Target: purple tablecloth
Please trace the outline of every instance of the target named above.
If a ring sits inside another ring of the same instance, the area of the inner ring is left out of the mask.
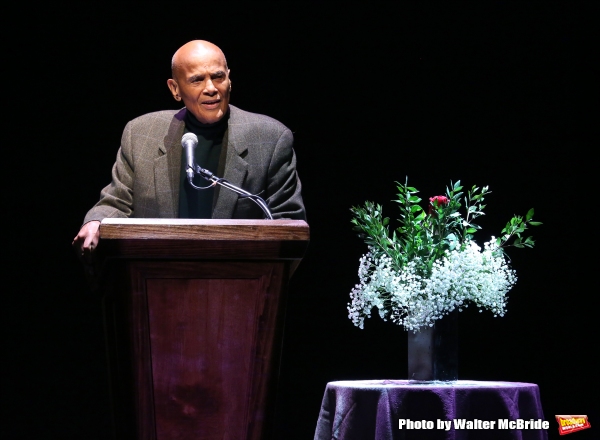
[[[341,381],[328,383],[325,391],[314,440],[427,439],[461,440],[466,439],[502,439],[547,440],[547,430],[539,426],[545,421],[541,405],[538,385],[529,383],[466,381],[418,383],[406,380],[370,380],[366,381]]]

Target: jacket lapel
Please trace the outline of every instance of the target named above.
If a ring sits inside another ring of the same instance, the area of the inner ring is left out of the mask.
[[[182,148],[180,143],[185,127],[184,119],[185,113],[185,109],[182,110],[175,114],[170,124],[168,131],[159,147],[159,157],[155,159],[154,163],[155,177],[155,188],[159,217],[162,218],[177,218],[179,209],[179,191],[181,167]]]
[[[248,164],[242,157],[245,155],[247,148],[242,138],[237,126],[238,119],[235,107],[230,106],[230,117],[228,123],[228,128],[223,140],[223,148],[226,148],[226,158],[223,178],[233,185],[242,188],[248,171]],[[232,218],[238,198],[238,194],[226,188],[220,187],[217,193],[217,198],[212,217],[214,219],[225,219]]]

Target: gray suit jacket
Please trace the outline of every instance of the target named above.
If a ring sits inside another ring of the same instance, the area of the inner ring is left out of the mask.
[[[185,128],[184,118],[186,109],[163,111],[147,114],[130,121],[125,128],[112,172],[112,182],[102,190],[99,202],[87,214],[83,223],[108,217],[173,218],[178,217],[180,175],[182,155],[181,139]],[[306,219],[301,194],[301,185],[296,172],[296,162],[291,131],[281,123],[267,116],[247,112],[230,105],[230,115],[223,143],[226,158],[223,177],[231,183],[265,199],[274,218]],[[249,199],[239,199],[237,194],[225,188],[216,188],[212,219],[260,219],[265,217],[261,209]]]

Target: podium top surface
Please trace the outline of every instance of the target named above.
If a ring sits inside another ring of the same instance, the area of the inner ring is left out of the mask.
[[[201,219],[154,219],[120,218],[106,218],[101,222],[100,235],[101,240],[124,240],[153,239],[183,240],[256,241],[308,241],[310,235],[308,223],[301,220],[223,220]]]

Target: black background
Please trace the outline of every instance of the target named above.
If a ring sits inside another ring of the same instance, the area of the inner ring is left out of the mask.
[[[450,180],[460,180],[466,185],[490,185],[491,192],[479,239],[484,242],[514,214],[523,214],[532,206],[543,225],[531,231],[538,244],[533,250],[513,250],[510,255],[520,280],[510,294],[508,313],[503,319],[469,309],[460,316],[460,379],[537,382],[551,438],[557,436],[555,414],[589,414],[593,429],[573,435],[589,439],[598,428],[597,378],[597,197],[594,192],[596,137],[592,137],[592,112],[597,113],[596,82],[591,65],[597,54],[596,15],[587,2],[495,2],[453,5],[373,3],[288,5],[283,2],[250,6],[194,3],[153,6],[32,7],[17,19],[3,18],[14,29],[5,43],[5,131],[9,132],[4,163],[5,197],[3,320],[5,325],[2,434],[6,439],[106,439],[110,430],[100,299],[87,288],[82,269],[69,246],[85,215],[107,183],[125,122],[149,111],[179,108],[166,87],[172,53],[191,39],[206,39],[220,46],[227,56],[233,85],[232,105],[279,119],[292,130],[311,232],[310,249],[291,282],[282,363],[277,436],[282,439],[312,439],[327,381],[406,377],[406,336],[402,329],[372,317],[361,331],[347,319],[348,293],[357,281],[358,259],[367,249],[351,230],[349,207],[371,200],[384,204],[384,213],[395,219],[395,182],[408,178],[424,198],[443,193]]]

